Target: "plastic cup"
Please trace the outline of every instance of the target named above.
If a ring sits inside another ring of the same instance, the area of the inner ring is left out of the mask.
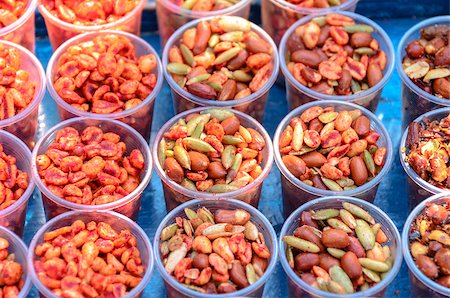
[[[447,190],[435,186],[422,179],[410,166],[405,160],[407,153],[405,149],[406,147],[406,141],[408,133],[408,129],[407,127],[401,139],[399,149],[400,160],[404,170],[407,174],[408,184],[409,210],[411,210],[415,207],[425,199],[433,195],[446,191]],[[450,114],[450,107],[446,108],[442,108],[433,110],[418,117],[414,121],[420,123],[424,118],[428,118],[431,120],[439,120],[446,117]]]
[[[237,16],[249,19],[252,0],[242,0],[235,4],[225,9],[214,11],[194,11],[183,8],[169,0],[156,0],[156,8],[161,47],[164,47],[166,43],[176,30],[191,21],[209,17],[222,16],[224,15]]]
[[[192,21],[178,29],[170,38],[165,46],[162,59],[164,75],[171,89],[174,109],[177,114],[182,112],[188,110],[198,107],[210,106],[236,109],[249,115],[262,122],[264,115],[265,108],[270,89],[277,80],[279,65],[279,59],[276,45],[267,33],[260,27],[252,23],[251,30],[261,36],[266,42],[270,44],[273,49],[273,59],[274,69],[268,82],[259,90],[249,96],[236,100],[221,101],[204,99],[194,95],[185,90],[178,85],[167,70],[167,66],[169,62],[168,54],[171,46],[178,45],[183,33],[190,28],[195,28],[200,21],[213,19],[215,17],[210,17],[204,19]]]
[[[26,109],[12,117],[0,121],[0,129],[5,130],[13,134],[19,138],[31,148],[33,148],[35,144],[35,138],[38,125],[38,117],[39,105],[45,94],[46,86],[45,73],[39,60],[28,50],[21,46],[14,43],[2,40],[0,43],[9,48],[15,48],[18,52],[20,56],[20,64],[19,69],[25,70],[29,72],[29,80],[35,83],[35,96]]]
[[[386,288],[394,279],[400,269],[402,261],[401,239],[397,228],[392,220],[381,209],[370,203],[359,199],[345,196],[328,196],[306,203],[292,213],[285,222],[281,230],[279,240],[279,244],[280,262],[287,276],[289,293],[289,297],[310,297],[333,298],[344,297],[348,298],[367,297],[384,297]],[[294,230],[298,227],[300,216],[303,211],[316,210],[328,208],[341,208],[343,202],[348,202],[357,205],[370,213],[377,223],[380,223],[388,239],[385,244],[390,247],[392,256],[394,257],[394,262],[391,269],[382,281],[365,291],[342,295],[327,292],[319,290],[309,285],[301,279],[289,266],[286,256],[286,246],[282,238],[288,235],[293,235]]]
[[[18,44],[24,47],[30,51],[34,53],[35,47],[35,11],[39,0],[29,0],[22,16],[20,17],[13,23],[0,29],[0,39],[3,40],[9,41],[13,43]]]
[[[155,100],[161,89],[163,84],[162,68],[159,58],[157,60],[157,66],[155,70],[157,78],[157,83],[152,93],[140,104],[130,109],[120,112],[108,114],[101,114],[82,111],[75,108],[61,98],[54,88],[53,83],[57,73],[58,67],[58,61],[67,49],[72,45],[91,40],[100,35],[114,34],[128,38],[132,42],[135,47],[137,57],[148,54],[152,54],[159,57],[155,49],[142,39],[129,33],[110,30],[112,31],[92,32],[81,34],[67,41],[56,50],[50,59],[47,68],[46,76],[49,83],[48,88],[50,94],[57,104],[60,117],[63,121],[75,117],[92,117],[100,119],[112,119],[119,120],[129,125],[135,129],[148,141],[150,138]]]
[[[149,148],[147,143],[135,130],[119,121],[80,117],[64,121],[55,126],[46,133],[38,142],[32,153],[32,176],[41,193],[45,214],[48,221],[58,215],[72,210],[92,212],[102,210],[112,210],[137,221],[141,203],[141,197],[142,193],[150,182],[152,167],[152,161]],[[36,164],[37,155],[44,154],[50,145],[54,142],[56,133],[60,130],[66,127],[72,127],[78,130],[80,133],[89,126],[96,126],[107,132],[113,132],[117,134],[121,137],[121,141],[127,145],[127,150],[123,155],[127,155],[134,149],[138,149],[142,152],[145,162],[140,184],[135,190],[128,195],[116,201],[110,203],[99,205],[88,205],[73,203],[57,196],[50,191],[44,184],[40,177]]]
[[[429,26],[438,25],[445,25],[450,26],[450,17],[447,15],[427,19],[417,24],[408,30],[403,36],[398,45],[396,53],[396,63],[397,71],[401,79],[402,95],[402,124],[403,130],[412,121],[422,114],[434,109],[445,107],[450,107],[450,99],[440,98],[426,92],[414,84],[404,71],[402,65],[402,60],[406,55],[405,48],[410,42],[419,38],[421,29]]]
[[[158,133],[153,144],[152,155],[155,162],[155,169],[161,180],[163,188],[167,212],[181,204],[197,198],[204,199],[215,199],[220,198],[241,200],[257,208],[259,201],[263,182],[271,170],[273,162],[273,153],[272,142],[269,135],[261,124],[251,117],[241,112],[233,110],[234,114],[240,121],[242,126],[248,128],[252,128],[259,132],[263,137],[266,144],[263,150],[263,154],[262,173],[251,183],[244,187],[232,192],[224,193],[212,193],[196,191],[192,191],[180,185],[168,177],[158,161],[158,146],[162,138],[164,133],[180,119],[192,113],[198,113],[211,107],[204,107],[186,111],[172,118],[167,122],[163,126]]]
[[[28,267],[27,266],[27,255],[28,251],[27,247],[23,241],[15,234],[8,229],[4,227],[0,226],[0,237],[6,239],[9,243],[8,252],[15,255],[15,261],[21,264],[23,270],[22,277],[24,281],[23,287],[19,293],[18,297],[22,298],[27,297],[32,285]]]
[[[394,67],[394,48],[390,39],[386,32],[377,24],[371,20],[365,17],[355,13],[343,11],[337,13],[353,18],[356,23],[371,25],[375,31],[371,33],[374,39],[378,41],[380,49],[385,51],[386,57],[386,65],[383,71],[383,78],[374,86],[364,91],[350,95],[328,95],[317,92],[303,85],[297,81],[288,69],[285,58],[288,52],[287,43],[289,39],[294,33],[296,28],[311,21],[315,17],[321,15],[313,15],[305,17],[298,21],[288,29],[281,42],[279,48],[280,62],[281,70],[285,77],[286,84],[287,98],[290,110],[309,102],[313,101],[338,100],[358,104],[375,113],[377,107],[382,94],[382,90],[391,77]]]
[[[21,237],[23,236],[25,221],[27,210],[28,201],[32,194],[35,187],[35,185],[31,177],[31,153],[28,147],[19,139],[15,136],[7,132],[0,130],[0,143],[3,147],[4,152],[8,155],[13,155],[16,159],[17,169],[27,173],[29,178],[28,186],[23,195],[12,205],[3,210],[0,210],[0,225],[7,228]]]
[[[91,221],[108,223],[113,228],[118,231],[126,229],[130,231],[132,235],[136,238],[137,248],[139,250],[142,264],[145,268],[145,272],[142,281],[123,298],[142,297],[143,291],[149,282],[152,274],[154,262],[152,251],[152,246],[150,240],[142,228],[136,223],[124,215],[109,211],[71,211],[58,216],[44,224],[37,232],[31,241],[27,256],[28,264],[28,269],[32,281],[42,297],[53,298],[59,298],[48,288],[42,284],[38,277],[33,263],[37,260],[35,252],[36,247],[43,242],[45,233],[62,227],[71,225],[75,220],[81,220],[86,223]]]
[[[412,232],[410,230],[411,225],[425,210],[428,204],[434,203],[439,204],[444,203],[445,199],[450,197],[450,193],[448,192],[434,195],[423,201],[415,207],[408,217],[404,226],[402,234],[402,249],[406,264],[409,270],[409,275],[411,286],[411,290],[413,297],[428,297],[432,298],[437,297],[450,297],[450,289],[443,286],[435,282],[423,274],[418,268],[414,261],[410,251],[410,241]]]
[[[54,51],[63,43],[75,36],[85,32],[97,32],[107,30],[118,30],[128,32],[134,35],[140,36],[141,17],[146,1],[147,0],[140,0],[134,9],[124,16],[113,22],[100,25],[93,26],[75,25],[62,20],[48,11],[43,4],[39,4],[38,7],[39,11],[44,18],[51,45]]]
[[[373,113],[362,107],[352,103],[334,100],[332,101],[323,101],[311,102],[295,109],[291,112],[282,120],[275,133],[273,142],[274,146],[275,161],[281,173],[281,179],[283,199],[284,213],[285,217],[289,216],[292,212],[300,206],[310,201],[312,201],[320,197],[331,196],[352,196],[372,203],[374,201],[379,184],[389,171],[392,165],[394,148],[388,132],[382,123]],[[381,135],[377,143],[379,147],[387,148],[385,164],[379,174],[375,176],[372,180],[352,190],[337,191],[323,190],[306,184],[291,174],[284,164],[279,149],[279,145],[280,135],[293,117],[301,115],[306,110],[312,106],[329,107],[334,107],[337,111],[359,109],[371,122],[371,128]]]
[[[166,215],[160,224],[156,232],[153,245],[154,249],[156,267],[164,280],[166,291],[168,297],[189,297],[204,298],[217,296],[222,298],[235,297],[262,297],[265,284],[270,277],[277,263],[277,255],[278,251],[276,234],[272,225],[262,213],[255,208],[241,201],[230,199],[225,199],[219,198],[217,199],[198,199],[187,202],[177,207]],[[195,210],[201,207],[206,207],[212,212],[221,209],[232,210],[237,209],[241,209],[245,210],[251,214],[251,222],[255,224],[263,235],[267,246],[271,254],[266,271],[258,281],[248,287],[232,293],[216,295],[199,293],[184,286],[180,283],[172,276],[168,274],[164,267],[159,249],[160,245],[160,236],[163,229],[167,226],[175,222],[176,217],[185,217],[184,208],[189,208]]]

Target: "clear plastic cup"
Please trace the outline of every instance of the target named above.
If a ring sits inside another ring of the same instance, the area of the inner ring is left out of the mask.
[[[399,149],[400,160],[403,168],[407,175],[408,189],[409,206],[409,210],[413,209],[420,203],[425,199],[433,195],[446,191],[447,190],[435,186],[422,179],[410,166],[405,160],[408,152],[406,152],[406,141],[408,133],[408,127],[407,127],[401,139]],[[439,120],[446,117],[450,114],[450,107],[433,110],[418,117],[414,121],[420,123],[424,118],[428,118],[431,120]]]
[[[262,27],[274,40],[277,45],[279,45],[282,38],[290,26],[303,17],[310,15],[333,13],[339,11],[347,11],[354,12],[358,3],[358,0],[348,0],[339,5],[326,8],[308,8],[300,7],[297,5],[284,0],[261,0],[261,7]]]
[[[276,45],[267,33],[260,27],[252,23],[251,30],[261,36],[266,42],[270,44],[273,49],[273,59],[274,69],[268,82],[259,90],[249,96],[236,100],[231,100],[223,101],[203,99],[190,93],[179,86],[172,77],[167,68],[169,61],[168,54],[171,47],[178,44],[183,34],[188,28],[195,28],[200,21],[213,19],[215,17],[210,17],[204,19],[192,21],[179,29],[172,35],[165,46],[162,59],[164,75],[171,89],[174,109],[177,114],[182,112],[188,110],[198,107],[210,106],[236,109],[249,115],[262,122],[264,115],[265,108],[270,89],[277,80],[279,65],[279,59]]]
[[[38,119],[39,105],[45,95],[46,85],[45,73],[39,60],[30,51],[23,47],[14,43],[6,41],[0,41],[5,47],[14,48],[19,52],[20,58],[20,64],[19,69],[25,70],[29,72],[29,80],[35,83],[35,96],[26,109],[12,117],[0,121],[0,129],[5,130],[15,135],[27,144],[30,148],[34,148],[37,128],[38,126]]]
[[[241,17],[247,19],[249,19],[252,0],[241,0],[237,3],[225,9],[214,11],[194,11],[183,8],[169,0],[156,0],[156,9],[161,46],[164,47],[166,43],[176,30],[191,21],[209,17],[228,15]]]
[[[120,121],[78,117],[61,122],[48,131],[38,142],[32,153],[32,176],[41,194],[44,209],[47,220],[49,220],[60,214],[73,210],[92,212],[102,210],[112,210],[122,214],[136,221],[138,216],[141,205],[141,197],[142,193],[150,182],[152,167],[152,161],[149,148],[147,142],[133,129]],[[39,175],[36,163],[37,156],[45,153],[48,147],[54,142],[56,133],[60,130],[66,127],[72,127],[78,130],[80,133],[89,126],[96,126],[107,132],[113,132],[117,134],[121,137],[121,141],[127,145],[127,150],[123,155],[128,155],[134,149],[138,149],[142,152],[145,161],[144,166],[144,170],[141,176],[141,181],[138,187],[128,195],[116,201],[110,203],[99,205],[88,205],[73,203],[57,196],[50,191],[44,184]]]
[[[158,133],[153,144],[152,155],[155,162],[155,169],[161,180],[163,188],[166,205],[166,209],[170,211],[179,205],[191,200],[198,198],[203,199],[215,199],[220,198],[241,200],[257,208],[263,184],[263,182],[271,170],[273,162],[273,151],[272,142],[269,135],[261,124],[251,117],[241,112],[233,110],[234,114],[240,121],[242,126],[248,128],[252,128],[259,132],[263,137],[266,144],[263,150],[263,161],[261,165],[263,169],[261,174],[253,182],[238,190],[226,193],[210,193],[190,190],[180,185],[168,177],[158,161],[158,146],[162,138],[164,133],[180,119],[192,113],[198,113],[211,107],[198,108],[184,112],[172,118],[167,122],[163,126]]]
[[[348,298],[367,297],[384,297],[386,288],[394,279],[400,269],[402,261],[401,239],[398,229],[388,215],[379,208],[372,204],[360,199],[340,195],[338,196],[328,196],[306,203],[292,213],[285,222],[281,230],[279,238],[279,244],[280,262],[287,276],[289,293],[289,297],[310,297],[333,298],[344,297]],[[282,238],[288,235],[293,235],[294,230],[298,227],[301,213],[305,211],[329,208],[341,208],[343,202],[348,202],[356,205],[362,208],[372,215],[376,222],[381,224],[383,231],[386,235],[388,240],[385,244],[390,247],[391,253],[394,259],[394,262],[391,269],[382,281],[365,291],[342,295],[322,291],[309,285],[300,278],[289,266],[286,256],[286,246]]]
[[[0,237],[6,239],[9,243],[8,252],[15,255],[15,261],[21,264],[23,270],[22,277],[24,281],[23,287],[19,293],[18,297],[23,298],[27,297],[31,289],[32,285],[28,267],[27,264],[27,257],[28,251],[27,247],[23,241],[15,234],[8,229],[4,227],[0,226]]]
[[[19,139],[15,136],[7,132],[0,130],[0,143],[3,147],[3,149],[6,154],[14,156],[16,160],[17,169],[27,173],[29,178],[28,187],[17,202],[3,210],[0,210],[0,225],[12,231],[21,237],[23,236],[25,221],[27,211],[28,199],[32,196],[35,186],[35,184],[32,179],[31,168],[31,153],[28,147]]]
[[[24,47],[33,53],[35,49],[35,11],[39,0],[29,0],[22,16],[20,17],[13,23],[0,29],[0,39],[3,40],[9,41],[13,43],[18,44]]]
[[[79,35],[67,41],[57,49],[51,57],[48,64],[46,74],[48,82],[48,91],[57,104],[60,118],[64,120],[76,117],[92,117],[100,119],[113,119],[122,121],[135,129],[148,141],[150,138],[155,100],[161,90],[163,83],[162,67],[157,53],[153,47],[149,45],[146,41],[129,33],[118,31],[109,30],[100,32],[90,32]],[[72,45],[91,40],[100,35],[107,35],[114,34],[128,38],[132,42],[135,47],[137,57],[149,54],[153,54],[157,59],[157,66],[154,71],[157,77],[157,83],[152,93],[140,104],[130,109],[120,112],[108,114],[101,114],[82,111],[75,108],[61,98],[54,88],[53,83],[57,73],[58,65],[58,61],[67,49]]]
[[[432,298],[439,297],[450,297],[450,289],[443,286],[435,282],[423,274],[418,268],[414,261],[410,251],[410,244],[411,234],[410,228],[413,223],[425,210],[428,204],[433,203],[440,204],[444,203],[445,198],[450,198],[450,192],[443,193],[437,194],[428,198],[415,207],[408,217],[405,223],[402,234],[402,249],[406,264],[409,270],[409,275],[411,286],[412,297],[428,297]]]
[[[289,216],[292,212],[300,206],[310,201],[312,201],[320,197],[331,196],[352,196],[372,203],[375,198],[379,184],[389,171],[392,165],[394,157],[394,148],[388,132],[382,123],[373,113],[362,107],[352,103],[333,100],[328,101],[321,101],[311,102],[301,106],[292,111],[282,120],[275,133],[273,141],[274,147],[275,161],[281,173],[281,179],[283,199],[284,213],[285,217]],[[319,106],[323,108],[330,107],[334,107],[337,111],[359,109],[371,122],[371,129],[379,133],[380,137],[377,143],[379,147],[383,147],[387,148],[385,164],[379,174],[375,176],[372,180],[352,190],[337,191],[323,190],[306,184],[291,174],[284,164],[279,148],[280,135],[293,117],[301,115],[306,110],[313,106]]]
[[[39,11],[44,18],[51,45],[54,51],[63,43],[75,36],[85,32],[97,32],[107,30],[116,30],[128,32],[134,35],[140,36],[141,17],[146,1],[147,0],[140,0],[134,9],[124,16],[115,21],[101,25],[91,26],[75,25],[62,20],[48,11],[43,4],[39,4],[38,7]]]
[[[167,297],[176,297],[180,298],[189,297],[204,298],[217,296],[222,298],[233,297],[262,297],[264,290],[264,286],[276,267],[278,250],[276,234],[272,225],[269,221],[260,211],[244,202],[232,199],[222,198],[214,199],[198,199],[187,202],[170,211],[164,218],[160,224],[156,232],[153,244],[156,267],[163,278],[167,294]],[[168,274],[164,267],[159,249],[160,245],[160,236],[163,229],[167,226],[175,222],[176,217],[185,217],[184,208],[189,208],[195,210],[201,207],[206,207],[212,212],[221,209],[232,210],[237,209],[241,209],[245,210],[251,214],[251,222],[255,224],[263,235],[267,246],[271,254],[266,271],[258,281],[248,287],[232,293],[216,295],[204,294],[190,289],[184,286],[180,283],[172,276]]]
[[[401,79],[402,95],[402,124],[403,130],[412,121],[422,114],[434,109],[442,107],[450,107],[450,99],[440,98],[426,92],[414,84],[405,73],[402,66],[402,60],[406,55],[405,48],[410,42],[419,38],[421,29],[429,26],[438,25],[445,25],[450,26],[450,16],[446,16],[440,16],[427,19],[417,24],[411,28],[404,34],[397,47],[396,56],[396,63],[397,71]]]
[[[151,242],[144,230],[135,222],[123,215],[115,212],[107,211],[72,211],[60,215],[45,223],[36,233],[31,241],[29,248],[27,257],[28,265],[28,269],[32,282],[39,292],[41,297],[52,298],[58,298],[55,294],[40,282],[33,263],[37,260],[35,253],[36,247],[43,242],[45,233],[62,227],[71,225],[75,220],[81,220],[86,223],[91,221],[108,223],[113,228],[118,231],[126,229],[130,231],[132,235],[136,238],[136,242],[145,271],[142,281],[132,290],[124,298],[142,297],[144,289],[148,284],[152,274],[154,262]]]
[[[280,44],[279,48],[280,64],[281,70],[285,77],[286,84],[287,98],[290,110],[309,102],[314,101],[337,100],[354,103],[364,107],[370,111],[375,112],[381,98],[382,90],[391,77],[394,67],[394,60],[395,58],[393,45],[387,33],[377,24],[371,20],[365,17],[355,13],[343,11],[339,11],[338,13],[352,18],[357,24],[367,24],[374,28],[374,32],[371,33],[374,39],[378,41],[380,49],[385,51],[386,57],[386,65],[383,71],[383,78],[374,86],[366,90],[356,94],[340,96],[341,95],[328,95],[317,92],[303,85],[297,81],[288,69],[285,58],[288,52],[287,43],[289,39],[294,33],[295,29],[301,25],[305,24],[320,15],[312,15],[303,18],[290,27],[284,36]]]

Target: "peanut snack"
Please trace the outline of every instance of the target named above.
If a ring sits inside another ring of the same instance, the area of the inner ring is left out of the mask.
[[[218,1],[212,0],[168,0],[184,9],[201,12],[214,11],[222,10],[232,6],[240,2],[242,0],[222,0]]]

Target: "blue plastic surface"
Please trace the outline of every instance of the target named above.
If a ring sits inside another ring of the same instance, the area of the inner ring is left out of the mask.
[[[379,187],[375,203],[389,215],[401,231],[408,214],[408,200],[406,190],[406,177],[400,164],[399,157],[396,156],[393,167]],[[397,152],[401,135],[401,84],[398,76],[395,72],[383,91],[383,99],[380,103],[376,114],[383,122],[390,133]],[[138,222],[152,240],[158,225],[166,213],[161,183],[157,174],[153,171],[152,179],[142,198],[142,208]],[[264,184],[259,208],[274,226],[278,234],[283,223],[280,174],[275,164]],[[266,109],[264,125],[272,137],[278,124],[287,113],[287,103],[285,97],[284,86],[275,85],[270,92],[270,96]],[[165,84],[157,99],[153,121],[152,136],[154,137],[161,126],[174,115],[169,87]],[[36,190],[32,199],[30,199],[25,229],[25,242],[29,244],[34,234],[45,222],[40,196]],[[404,32],[409,28],[420,21],[419,19],[375,19],[387,32],[396,47]],[[40,108],[39,127],[39,136],[59,121],[56,105],[47,92]],[[266,286],[264,297],[288,297],[286,277],[279,263],[276,269]],[[404,263],[400,272],[386,292],[386,297],[411,297],[407,268]],[[165,293],[163,280],[155,268],[149,285],[145,288],[144,297],[164,297]],[[48,39],[38,40],[36,46],[36,54],[45,68],[52,52]],[[143,35],[146,40],[160,52],[158,35]],[[34,287],[29,297],[38,297],[37,291]]]

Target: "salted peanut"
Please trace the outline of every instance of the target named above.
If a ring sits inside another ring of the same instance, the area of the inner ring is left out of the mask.
[[[416,40],[412,40],[404,49],[406,53],[402,61],[402,67],[406,75],[410,78],[413,83],[424,91],[440,98],[450,99],[450,47],[448,35],[450,31],[450,26],[446,25],[432,26],[420,29],[420,37]]]
[[[121,297],[126,295],[141,282],[145,271],[137,245],[136,240],[130,231],[125,229],[120,231],[115,230],[112,226],[104,222],[85,222],[78,220],[69,225],[56,230],[47,232],[44,236],[44,242],[38,245],[35,250],[36,258],[34,262],[35,269],[42,284],[54,292],[61,292],[62,296],[75,297],[93,296],[105,297],[114,296]],[[54,254],[50,256],[42,253],[44,247],[48,251],[60,248],[61,254]],[[93,241],[86,237],[82,238],[78,235],[95,233],[97,240]],[[111,247],[106,250],[105,246]]]
[[[177,281],[193,290],[204,293],[233,292],[248,287],[262,277],[268,266],[268,261],[271,257],[271,253],[265,243],[264,238],[256,225],[252,221],[251,216],[247,211],[239,209],[218,209],[213,213],[204,206],[196,210],[184,208],[185,216],[175,218],[175,223],[165,227],[159,236],[162,242],[160,246],[161,257],[166,271],[173,276]]]
[[[381,244],[375,236],[380,231],[384,234],[385,227],[375,221],[368,211],[352,203],[342,201],[341,206],[336,206],[332,208],[303,211],[296,229],[291,234],[285,235],[282,239],[286,246],[286,258],[292,270],[306,282],[311,285],[320,285],[319,290],[344,294],[356,293],[367,289],[376,285],[386,273],[390,271],[394,260],[390,253],[391,247],[385,238]]]
[[[100,205],[116,201],[126,196],[139,186],[145,163],[144,156],[140,150],[134,149],[127,155],[127,146],[116,133],[104,131],[98,127],[90,126],[80,132],[73,127],[65,127],[56,133],[54,143],[50,145],[45,153],[40,155],[36,159],[36,163],[39,169],[40,178],[51,192],[61,198],[77,204]],[[26,177],[21,173],[20,178]]]
[[[186,91],[203,99],[224,101],[241,99],[247,97],[263,88],[268,82],[274,70],[274,48],[258,34],[252,30],[250,22],[242,18],[229,16],[223,16],[206,21],[199,22],[195,28],[187,29],[178,43],[172,47],[167,68],[177,84]]]
[[[412,221],[411,226],[409,227],[410,235],[410,252],[418,268],[424,275],[446,287],[450,287],[445,281],[450,275],[450,251],[449,247],[450,243],[450,236],[446,228],[450,209],[450,198],[443,198],[441,203],[428,203],[422,213],[418,215],[416,219]]]
[[[262,172],[261,166],[263,162],[262,153],[266,145],[263,137],[258,131],[242,126],[239,120],[232,111],[223,109],[209,109],[203,111],[199,114],[195,113],[187,115],[185,119],[181,119],[164,134],[164,138],[160,142],[158,148],[158,156],[160,164],[169,178],[188,189],[198,191],[204,191],[212,193],[223,193],[237,190],[253,182]],[[221,222],[229,222],[233,224],[244,224],[250,215],[242,213],[236,214],[225,211],[219,215]]]
[[[323,108],[318,106],[313,106],[304,111],[301,115],[292,118],[281,134],[278,147],[282,156],[282,161],[291,174],[305,183],[316,188],[326,189],[334,191],[350,190],[365,184],[382,171],[386,158],[387,150],[383,147],[378,147],[377,143],[380,136],[376,131],[372,130],[371,121],[358,110],[336,110],[332,107]]]

